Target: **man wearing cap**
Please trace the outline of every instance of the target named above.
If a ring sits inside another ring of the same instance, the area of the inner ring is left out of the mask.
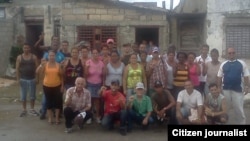
[[[154,47],[152,52],[152,56],[153,56],[152,60],[149,62],[148,63],[146,67],[146,74],[148,79],[149,85],[149,89],[148,94],[151,98],[151,96],[154,91],[154,83],[156,80],[160,80],[163,86],[166,86],[167,84],[167,66],[165,62],[159,55],[159,51],[158,47]],[[163,88],[166,89],[168,88]]]
[[[126,108],[125,102],[126,100],[123,94],[118,91],[120,86],[119,80],[112,80],[111,83],[110,90],[106,90],[108,89],[104,86],[103,85],[100,91],[100,94],[102,97],[104,101],[105,106],[104,112],[104,116],[101,123],[106,128],[110,130],[114,128],[114,124],[116,121],[120,121],[120,131],[121,135],[126,135],[126,112],[125,108]]]
[[[171,110],[172,110],[176,103],[174,98],[171,93],[167,90],[164,90],[163,86],[161,81],[157,80],[156,82],[155,80],[154,86],[155,92],[152,96],[153,110],[154,110],[153,115],[153,116],[156,120],[160,124],[167,120],[171,117]]]
[[[92,117],[92,113],[90,112],[91,104],[91,96],[90,92],[86,89],[85,88],[86,82],[84,78],[80,77],[77,77],[75,83],[75,87],[72,87],[68,89],[66,93],[65,104],[64,113],[66,129],[65,131],[66,133],[70,133],[72,131],[72,127],[74,123],[78,125],[80,129],[82,128],[83,124],[84,123],[89,119]]]
[[[106,40],[108,41],[106,42],[111,53],[112,50],[117,50],[117,47],[116,49],[114,39],[110,38]]]
[[[128,110],[128,131],[132,130],[132,126],[134,122],[135,123],[142,126],[142,129],[147,129],[150,123],[153,123],[153,119],[151,116],[152,111],[153,111],[151,99],[147,96],[145,94],[145,90],[144,86],[142,82],[138,82],[135,89],[136,93],[136,95],[132,96],[129,97],[127,108]]]

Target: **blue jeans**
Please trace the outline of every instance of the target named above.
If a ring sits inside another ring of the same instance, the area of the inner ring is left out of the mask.
[[[90,91],[92,99],[93,98],[99,98],[100,97],[98,93],[98,92],[100,89],[102,85],[101,83],[97,84],[94,84],[87,82],[87,89]]]
[[[103,126],[108,129],[112,129],[114,125],[114,122],[118,120],[120,120],[120,127],[121,129],[125,129],[126,127],[126,116],[127,118],[126,110],[122,110],[119,112],[117,112],[105,115],[104,116],[102,120],[102,126]]]
[[[144,120],[145,116],[140,115],[135,111],[133,109],[129,109],[131,110],[128,110],[128,128],[130,131],[133,127],[134,122],[135,123],[139,125],[142,125],[142,121]],[[153,123],[154,121],[152,117],[150,116],[148,120],[148,124],[145,126],[149,126],[148,125]]]
[[[41,113],[42,115],[46,115],[46,109],[47,111],[46,102],[45,94],[43,92],[42,100],[42,104],[41,107],[42,105],[41,109]]]
[[[36,98],[36,81],[35,79],[29,80],[24,79],[20,79],[21,95],[21,101],[26,101],[26,99],[29,92],[30,98],[30,100],[35,100]]]

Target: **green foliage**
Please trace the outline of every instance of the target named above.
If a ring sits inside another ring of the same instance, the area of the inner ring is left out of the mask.
[[[21,54],[22,52],[22,47],[18,46],[12,46],[10,54],[10,58],[9,58],[11,66],[14,68],[15,68],[17,56]]]

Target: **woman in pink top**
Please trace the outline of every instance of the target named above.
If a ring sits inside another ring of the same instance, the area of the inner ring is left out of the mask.
[[[201,73],[200,67],[199,64],[194,62],[196,56],[195,53],[191,52],[189,54],[188,52],[187,66],[188,64],[189,72],[189,78],[193,84],[195,89],[199,91],[200,91],[199,86],[200,84],[199,77]]]
[[[103,84],[104,80],[104,63],[100,60],[99,59],[99,54],[98,49],[93,49],[92,52],[92,58],[86,61],[85,73],[85,77],[87,81],[87,89],[90,91],[92,99],[92,104],[95,109],[96,115],[96,119],[97,123],[99,123],[101,122],[100,119],[101,118],[100,113],[100,97],[98,93],[98,92]]]

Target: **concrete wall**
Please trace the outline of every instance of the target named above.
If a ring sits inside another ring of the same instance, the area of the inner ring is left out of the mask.
[[[207,9],[206,2],[207,4],[207,0],[180,0],[180,1],[179,5],[173,10],[177,13],[206,13]]]
[[[51,37],[54,33],[54,20],[60,21],[61,26],[60,35],[61,40],[65,39],[69,41],[71,46],[75,43],[77,38],[76,27],[80,25],[93,26],[116,26],[118,31],[117,35],[118,42],[118,46],[121,46],[122,44],[135,41],[135,32],[137,27],[159,27],[159,47],[166,47],[169,42],[168,31],[168,23],[166,19],[166,11],[162,10],[155,10],[144,8],[139,8],[125,3],[106,0],[15,0],[11,3],[0,4],[0,7],[4,7],[6,10],[6,19],[0,19],[0,41],[0,56],[4,55],[4,59],[1,59],[0,64],[4,64],[5,67],[0,68],[0,75],[3,75],[7,67],[7,61],[9,57],[8,53],[11,47],[16,44],[17,38],[21,36],[26,40],[25,20],[33,20],[42,19],[43,21],[45,37],[44,45],[50,45],[50,41]]]
[[[66,39],[72,44],[76,42],[77,36],[75,31],[77,26],[83,25],[90,26],[118,26],[118,46],[121,46],[122,44],[135,41],[135,31],[136,27],[159,27],[159,39],[160,37],[159,44],[160,47],[165,47],[168,43],[168,29],[166,28],[168,25],[166,18],[166,12],[158,12],[151,10],[136,8],[131,6],[116,4],[108,3],[104,1],[98,1],[100,2],[92,1],[83,1],[85,0],[74,2],[66,0],[63,0],[62,9],[62,31],[61,38]]]
[[[243,10],[245,9],[249,9],[250,5],[250,1],[248,0],[218,0],[208,0],[207,3],[207,13],[206,22],[207,38],[206,40],[208,44],[209,44],[211,48],[217,48],[219,51],[221,55],[224,49],[226,49],[225,43],[225,39],[224,26],[226,20],[226,16],[224,15],[241,15],[248,16],[249,18],[250,13],[250,10]],[[249,63],[250,63],[250,60],[245,60]],[[248,18],[246,18],[246,19],[250,19]]]
[[[5,20],[0,19],[0,51],[0,57],[1,55],[0,64],[1,64],[0,71],[0,76],[3,76],[5,73],[9,63],[9,55],[11,48],[13,44],[13,30],[14,30],[13,26],[13,22],[12,20],[8,20],[4,19]]]

